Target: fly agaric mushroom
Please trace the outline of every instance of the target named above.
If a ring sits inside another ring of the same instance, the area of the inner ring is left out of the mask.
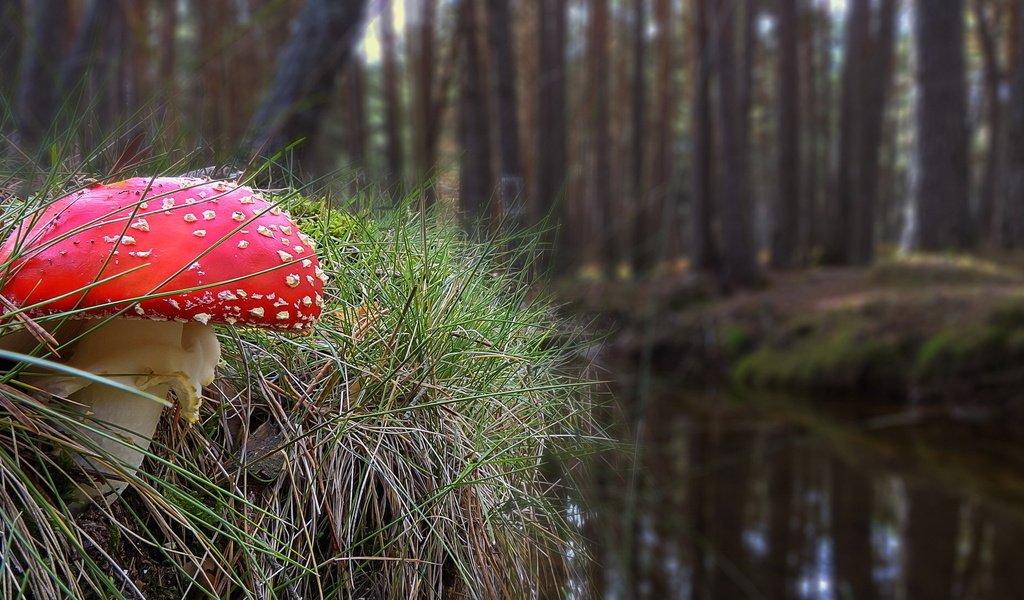
[[[32,318],[62,313],[77,319],[96,319],[96,326],[81,320],[85,332],[72,349],[66,364],[119,382],[163,399],[173,390],[179,414],[189,423],[197,420],[202,387],[211,384],[221,351],[212,325],[220,323],[306,333],[322,311],[324,277],[311,241],[286,214],[243,185],[191,178],[136,178],[116,183],[94,185],[60,199],[16,227],[0,249],[0,263],[9,262],[0,275],[0,296]],[[104,435],[84,431],[132,474],[140,465],[157,426],[163,406],[144,397],[81,378],[54,374],[30,378],[29,384],[79,404],[92,414]],[[127,482],[109,480],[99,489],[88,490],[89,495],[121,492]],[[81,457],[80,461],[109,479],[115,471]]]

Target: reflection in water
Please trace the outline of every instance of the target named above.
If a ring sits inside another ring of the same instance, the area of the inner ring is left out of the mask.
[[[887,598],[970,599],[1024,598],[1024,448],[1006,426],[958,424],[938,413],[923,419],[889,419],[859,403],[853,410],[811,408],[798,402],[738,402],[725,396],[677,392],[645,402],[635,427],[624,427],[633,452],[609,452],[595,461],[592,487],[585,493],[583,523],[597,563],[587,587],[573,596],[620,599],[662,599],[798,598],[832,600]]]

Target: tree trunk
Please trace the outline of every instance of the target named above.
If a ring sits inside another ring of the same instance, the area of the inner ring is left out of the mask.
[[[18,67],[21,56],[25,28],[24,15],[25,11],[21,0],[0,0],[0,72],[6,75],[0,79],[0,101],[7,106],[13,106],[18,72]],[[7,119],[0,119],[0,124],[4,125],[6,134]]]
[[[863,122],[865,73],[870,23],[870,0],[852,0],[848,9],[845,32],[840,103],[837,161],[835,168],[834,198],[828,216],[828,234],[825,240],[824,261],[829,264],[849,264],[852,259],[853,220],[858,193],[856,189],[860,181],[859,162]]]
[[[47,153],[39,152],[51,125],[57,117],[59,68],[69,36],[70,6],[68,0],[53,0],[48,2],[30,2],[28,8],[28,27],[19,75],[16,97],[16,117],[19,142],[24,150],[30,154],[38,153],[41,160],[48,161]]]
[[[494,186],[492,182],[487,103],[487,86],[478,39],[476,2],[472,0],[461,0],[458,9],[458,32],[460,47],[459,53],[461,64],[460,99],[458,127],[461,155],[459,166],[459,204],[464,225],[471,234],[482,238],[490,225],[487,211]]]
[[[1017,42],[1013,63],[1009,104],[1007,116],[1007,161],[1006,184],[1002,215],[1004,223],[1001,228],[1005,233],[1004,246],[1015,249],[1024,247],[1024,42],[1024,19],[1017,17],[1016,22],[1018,28],[1013,34]],[[1024,1],[1015,0],[1013,6],[1021,7]]]
[[[872,69],[869,77],[865,72],[862,82],[861,102],[863,103],[860,145],[856,160],[858,167],[858,180],[853,187],[858,192],[853,209],[853,228],[851,244],[851,259],[854,264],[867,265],[874,259],[876,215],[878,202],[879,178],[879,158],[883,140],[883,128],[886,104],[891,78],[896,20],[896,0],[881,0],[874,19],[875,25],[867,45],[867,57]]]
[[[350,0],[343,2],[328,0],[308,0],[294,22],[288,41],[279,53],[275,76],[249,124],[245,150],[256,156],[272,157],[293,143],[303,141],[294,151],[299,167],[311,168],[313,143],[319,129],[321,120],[333,92],[336,78],[349,58],[352,47],[360,31],[366,0]]]
[[[671,3],[667,0],[654,0],[654,20],[658,25],[655,46],[657,58],[654,85],[655,110],[652,125],[652,150],[650,154],[650,177],[647,185],[646,218],[646,233],[637,239],[644,251],[645,265],[649,267],[654,265],[660,260],[671,260],[678,252],[678,240],[679,236],[673,203],[672,178],[673,174],[672,125],[676,106],[675,83],[673,79],[674,62],[673,57],[674,45]]]
[[[433,183],[433,170],[436,165],[436,141],[439,125],[435,121],[437,97],[434,81],[436,76],[435,53],[435,25],[437,9],[437,0],[418,0],[418,19],[408,19],[407,45],[410,50],[407,56],[407,62],[411,71],[413,91],[412,96],[414,131],[413,141],[415,145],[416,183],[424,186],[423,190],[425,205],[430,206],[436,201],[436,194]],[[413,3],[407,3],[406,10],[412,15],[416,7]]]
[[[646,208],[646,191],[644,183],[645,155],[646,83],[646,37],[647,33],[646,0],[633,0],[632,25],[632,59],[630,148],[631,162],[629,193],[633,199],[636,209],[633,213],[633,269],[640,274],[650,267],[650,259],[644,250],[645,242],[650,236],[650,222]]]
[[[801,103],[805,116],[804,125],[801,129],[803,136],[802,150],[803,178],[801,185],[802,206],[798,212],[798,238],[797,260],[805,264],[810,261],[817,242],[817,225],[820,202],[819,185],[821,172],[819,165],[821,134],[819,130],[819,68],[817,46],[818,32],[816,7],[809,3],[803,2],[801,8],[800,41],[800,51]]]
[[[714,52],[709,32],[710,0],[695,0],[694,33],[695,65],[691,114],[692,149],[691,158],[692,205],[690,218],[691,222],[691,262],[695,269],[703,270],[716,268],[718,261],[715,234],[713,209],[715,205],[714,190],[715,179],[714,174],[713,115],[710,94]]]
[[[734,3],[730,0],[717,0],[713,31],[717,31],[719,127],[722,142],[721,155],[721,184],[720,221],[722,233],[722,263],[720,275],[723,286],[728,289],[753,285],[760,280],[756,259],[751,221],[752,204],[750,186],[750,172],[747,140],[743,137],[748,134],[748,114],[743,111],[737,88],[738,77],[743,71],[737,67],[735,57],[735,16]]]
[[[384,106],[384,119],[386,170],[385,178],[392,194],[400,197],[403,179],[403,147],[401,135],[402,126],[396,39],[393,16],[393,3],[399,0],[384,0],[379,18],[382,70],[382,87]]]
[[[160,116],[162,140],[165,147],[172,148],[176,141],[180,105],[178,96],[181,92],[177,84],[177,63],[178,59],[177,46],[178,7],[176,2],[166,2],[160,4],[160,24],[158,34],[159,51],[157,55],[157,88],[162,99],[156,110]]]
[[[564,191],[568,171],[567,158],[567,118],[566,73],[567,9],[566,0],[539,0],[538,21],[539,36],[538,81],[536,101],[537,129],[535,158],[536,190],[531,196],[535,202],[534,223],[547,216],[558,217],[555,221],[558,225],[555,247],[556,269],[564,272],[573,259],[571,231],[568,223]]]
[[[978,188],[976,223],[979,240],[988,243],[997,238],[995,225],[996,205],[996,195],[1002,187],[1002,167],[1006,137],[1006,133],[1003,127],[1003,102],[1000,96],[1000,90],[1003,80],[1003,76],[997,44],[996,35],[989,9],[993,4],[991,0],[973,0],[972,5],[976,26],[976,31],[983,61],[986,113],[987,142],[983,169]]]
[[[583,237],[581,250],[583,265],[602,267],[615,263],[614,243],[607,242],[615,240],[615,225],[610,218],[611,194],[611,141],[609,127],[610,110],[609,59],[609,0],[592,0],[590,7],[590,19],[587,36],[587,53],[588,103],[591,140],[589,150],[586,154],[586,190],[583,208],[581,212]]]
[[[514,48],[510,27],[512,21],[508,0],[489,0],[487,8],[488,39],[490,43],[490,55],[493,72],[492,89],[496,111],[497,136],[500,170],[499,177],[500,231],[513,234],[522,231],[525,225],[522,164],[519,139],[520,128],[517,112],[517,73]]]
[[[927,251],[967,249],[972,245],[969,206],[968,138],[963,37],[964,20],[963,0],[917,0],[915,40],[918,60],[917,80],[919,95],[917,121],[919,180],[917,195],[918,234],[921,248]]]
[[[367,182],[366,174],[367,162],[366,157],[368,133],[366,125],[367,121],[366,98],[366,76],[364,63],[358,58],[353,58],[345,68],[341,85],[342,97],[345,149],[349,161],[354,171],[354,192],[363,188]]]
[[[127,16],[121,3],[104,0],[94,0],[89,3],[74,42],[61,66],[58,87],[59,96],[68,108],[67,120],[62,119],[62,127],[69,131],[76,130],[82,134],[80,142],[87,153],[99,147],[103,138],[110,135],[127,112],[129,101],[121,92],[129,86],[123,78],[124,61],[131,55],[128,51],[130,31]],[[89,115],[88,120],[81,115]]]
[[[773,224],[771,261],[773,267],[783,269],[795,267],[799,233],[800,187],[801,166],[800,161],[800,87],[798,41],[799,34],[797,0],[778,0],[778,38],[779,44],[777,102],[777,137],[779,146],[777,152],[778,186]]]

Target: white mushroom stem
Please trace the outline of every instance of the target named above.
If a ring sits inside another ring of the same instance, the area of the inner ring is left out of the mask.
[[[191,423],[197,419],[203,386],[211,384],[220,355],[220,347],[212,327],[201,324],[116,318],[111,320],[85,335],[74,347],[67,365],[96,374],[158,397],[166,398],[171,390],[175,392],[179,414]],[[164,407],[144,397],[87,379],[60,375],[32,378],[30,383],[54,395],[78,404],[89,418],[82,431],[104,451],[97,458],[76,457],[76,461],[98,476],[96,487],[86,486],[85,494],[90,497],[120,494],[127,484],[123,477],[133,475],[140,465],[151,442]]]

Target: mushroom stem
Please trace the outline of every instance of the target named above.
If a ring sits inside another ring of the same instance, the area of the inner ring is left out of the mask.
[[[91,422],[81,428],[101,449],[94,457],[79,455],[74,457],[75,462],[97,479],[96,483],[85,486],[85,496],[106,495],[119,495],[127,485],[125,477],[134,474],[144,459],[164,409],[162,405],[141,398],[135,394],[100,384],[92,384],[71,395],[70,400],[89,408]],[[142,390],[158,397],[165,397],[171,386],[166,384]],[[133,387],[135,377],[110,377],[115,381]]]
[[[197,419],[202,387],[211,383],[221,353],[213,327],[199,324],[114,318],[84,335],[73,348],[68,365],[118,382],[158,397],[166,397],[173,389],[178,405],[178,413],[190,422]],[[30,383],[57,397],[63,397],[81,406],[88,419],[83,418],[82,432],[96,443],[101,451],[95,457],[77,456],[76,462],[98,475],[102,480],[95,486],[85,486],[85,495],[89,497],[117,495],[127,486],[124,476],[132,476],[141,464],[152,439],[164,407],[143,397],[84,378],[58,375],[33,378]]]

